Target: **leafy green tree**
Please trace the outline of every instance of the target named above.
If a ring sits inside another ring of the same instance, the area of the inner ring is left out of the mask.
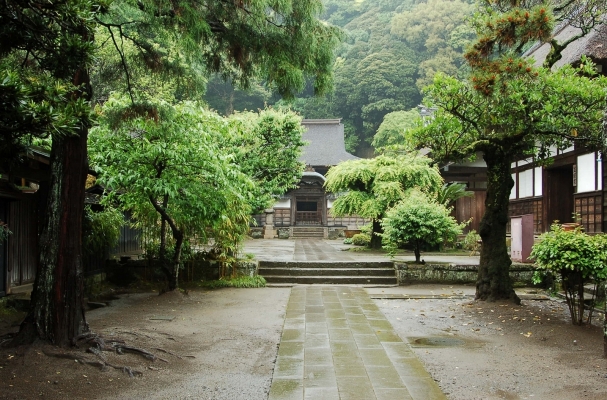
[[[357,215],[374,220],[371,236],[371,248],[381,248],[381,222],[387,211],[406,196],[406,191],[414,187],[434,197],[442,185],[442,179],[436,166],[431,166],[432,161],[426,157],[416,156],[406,156],[395,158],[382,155],[372,159],[352,160],[340,163],[329,170],[326,176],[325,188],[330,192],[340,194],[333,204],[331,213],[336,216]]]
[[[427,92],[427,104],[438,107],[431,124],[421,129],[418,136],[419,144],[431,148],[434,159],[455,161],[473,157],[479,151],[487,164],[487,191],[486,210],[480,224],[480,235],[483,239],[475,298],[483,300],[511,299],[516,302],[520,301],[514,292],[509,275],[510,259],[506,246],[506,230],[509,196],[514,183],[510,173],[510,164],[518,158],[534,156],[538,161],[549,156],[550,145],[563,149],[578,140],[588,146],[597,145],[602,146],[601,112],[605,107],[604,91],[607,81],[603,78],[592,78],[595,74],[591,65],[584,62],[578,69],[568,66],[555,71],[533,67],[530,62],[519,57],[517,52],[531,42],[549,38],[553,19],[547,6],[541,3],[528,9],[525,2],[519,7],[506,1],[486,2],[479,9],[477,24],[479,39],[465,55],[474,73],[470,79],[462,82],[439,74]]]
[[[228,134],[227,124],[218,115],[208,112],[195,103],[186,102],[175,105],[156,103],[132,105],[127,99],[111,98],[104,105],[102,124],[93,130],[91,137],[91,157],[100,175],[99,182],[113,191],[106,201],[110,202],[117,198],[122,209],[131,212],[134,218],[149,227],[160,226],[160,241],[159,258],[168,283],[168,290],[177,289],[181,253],[184,242],[195,236],[205,238],[208,229],[236,215],[249,215],[248,198],[253,184],[239,169],[228,154],[220,149],[220,144]],[[172,260],[167,260],[166,226],[172,232]],[[248,219],[238,221],[248,227]]]
[[[421,123],[421,118],[418,109],[412,109],[408,111],[396,111],[386,114],[373,139],[372,145],[376,150],[386,146],[397,145],[402,145],[406,149],[410,151],[414,150],[414,141],[409,137],[411,132]]]
[[[416,189],[410,189],[404,198],[386,213],[386,217],[382,219],[381,225],[383,229],[383,245],[393,254],[398,247],[407,244],[413,245],[416,262],[421,262],[421,250],[423,246],[432,246],[455,240],[462,231],[464,223],[460,225],[450,214],[451,210],[444,205],[437,202],[432,198]]]
[[[253,212],[259,212],[273,205],[275,199],[297,185],[303,172],[304,164],[299,161],[304,143],[302,137],[304,129],[301,123],[302,118],[293,112],[270,109],[266,109],[256,113],[250,112],[233,114],[229,119],[231,133],[223,148],[234,156],[235,163],[239,166],[241,171],[252,179],[255,184],[249,203]]]

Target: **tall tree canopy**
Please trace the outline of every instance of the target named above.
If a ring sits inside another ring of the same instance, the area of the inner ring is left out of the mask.
[[[511,299],[518,302],[509,277],[510,258],[506,246],[506,230],[509,196],[514,183],[510,173],[510,164],[518,158],[533,156],[538,160],[549,157],[551,145],[563,149],[575,142],[588,146],[604,146],[601,122],[605,105],[604,89],[607,84],[605,77],[596,77],[592,65],[584,63],[578,68],[567,66],[556,71],[533,67],[530,61],[519,56],[521,50],[529,43],[548,40],[552,31],[554,18],[548,5],[540,1],[485,1],[479,7],[477,26],[479,38],[465,56],[473,72],[469,80],[462,81],[439,74],[427,92],[426,101],[437,109],[431,124],[419,131],[419,144],[430,147],[436,159],[456,161],[472,157],[480,151],[487,165],[487,191],[486,210],[480,224],[480,234],[483,241],[475,298],[483,300]]]
[[[131,75],[133,64],[125,52],[125,42],[136,48],[138,61],[151,71],[181,73],[184,66],[199,65],[202,73],[216,72],[237,81],[245,88],[254,76],[264,77],[282,96],[291,97],[302,88],[309,77],[316,94],[331,89],[332,79],[333,51],[339,40],[338,30],[317,20],[322,8],[320,0],[276,1],[242,1],[230,3],[220,0],[200,2],[178,1],[169,3],[155,0],[119,0],[112,2],[80,0],[62,0],[51,2],[34,0],[26,2],[7,0],[0,9],[0,64],[22,82],[13,84],[19,99],[26,99],[32,85],[26,78],[34,74],[49,77],[49,83],[58,82],[69,87],[60,92],[67,100],[66,115],[73,115],[66,134],[54,134],[51,155],[51,178],[46,222],[41,238],[40,268],[37,274],[31,312],[23,326],[21,338],[39,337],[64,346],[86,329],[83,306],[81,252],[81,224],[84,205],[84,186],[87,170],[87,137],[91,122],[89,106],[77,107],[93,99],[89,71],[98,45],[95,41],[96,28],[105,28],[105,37],[118,53],[123,71],[115,77],[122,78],[127,91],[133,94]],[[15,124],[9,120],[26,121],[33,113],[9,98],[16,115],[3,115],[2,124]],[[45,96],[32,97],[50,112],[49,107],[43,103]],[[51,116],[51,120],[57,121],[64,117]]]

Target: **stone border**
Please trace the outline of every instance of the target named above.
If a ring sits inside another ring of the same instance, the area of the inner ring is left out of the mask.
[[[475,284],[478,277],[478,265],[461,265],[442,263],[437,263],[415,264],[403,262],[394,262],[399,285],[431,283],[446,284]],[[510,268],[510,275],[513,280],[515,287],[522,286],[533,286],[532,279],[535,269],[533,265],[527,264],[513,263]]]

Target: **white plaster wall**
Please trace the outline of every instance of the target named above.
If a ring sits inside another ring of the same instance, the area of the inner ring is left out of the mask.
[[[596,189],[595,160],[595,154],[593,153],[582,155],[577,157],[577,192],[579,193],[595,191]]]

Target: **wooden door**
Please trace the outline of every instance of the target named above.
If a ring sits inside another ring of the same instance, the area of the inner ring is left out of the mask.
[[[322,225],[322,209],[323,211],[322,203],[320,198],[301,197],[297,197],[295,206],[296,208],[295,213],[295,217],[296,225]]]
[[[544,229],[548,231],[550,226],[556,219],[561,223],[566,223],[573,222],[574,202],[573,169],[573,165],[567,165],[562,167],[547,169],[545,178],[546,190],[546,208],[545,206],[546,219]]]

